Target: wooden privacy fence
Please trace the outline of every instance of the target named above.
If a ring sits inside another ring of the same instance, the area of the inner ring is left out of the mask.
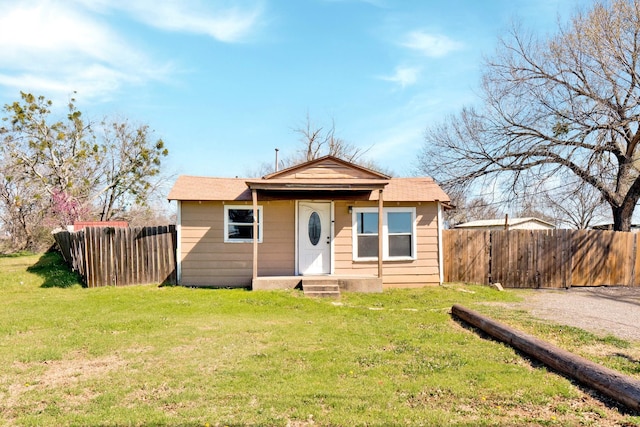
[[[89,227],[77,232],[58,231],[54,236],[65,260],[73,269],[81,275],[83,280],[88,287],[107,286],[111,285],[118,286],[151,283],[176,284],[176,230],[174,225],[168,226],[119,228],[109,227]]]
[[[516,288],[566,288],[574,286],[640,286],[640,260],[638,255],[640,234],[636,233],[592,230],[443,230],[443,246],[445,281],[460,281],[485,284],[500,283],[505,287]]]

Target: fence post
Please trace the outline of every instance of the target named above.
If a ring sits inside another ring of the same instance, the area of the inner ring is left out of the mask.
[[[56,233],[54,237],[65,259],[72,269],[80,274],[87,287],[152,283],[176,283],[176,229],[174,225],[166,226],[125,228],[101,227],[86,227],[82,230],[74,233],[64,232]]]
[[[446,281],[462,281],[480,283],[492,283],[499,282],[506,287],[551,288],[570,288],[574,286],[598,286],[605,285],[640,286],[640,250],[640,233],[587,230],[447,230],[443,235]]]

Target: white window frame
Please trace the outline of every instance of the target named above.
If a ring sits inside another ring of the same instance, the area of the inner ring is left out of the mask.
[[[253,242],[253,239],[234,239],[229,237],[229,225],[233,225],[233,223],[229,221],[229,210],[248,210],[252,211],[253,207],[250,205],[224,205],[224,243],[249,243]],[[258,207],[257,205],[258,223],[258,243],[262,243],[263,237],[263,208],[260,204]],[[248,224],[242,223],[242,225],[250,225]],[[254,224],[249,224],[252,226]]]
[[[383,220],[383,261],[392,261],[417,260],[417,236],[416,211],[416,207],[385,207],[382,212]],[[411,214],[412,229],[411,234],[411,256],[389,256],[389,242],[388,215],[389,212],[407,213]],[[353,261],[376,261],[379,257],[358,257],[358,248],[357,215],[361,213],[378,213],[378,208],[374,207],[369,207],[355,208],[352,209],[352,255]]]
[[[370,257],[358,257],[358,236],[359,238],[358,229],[358,215],[362,213],[369,213],[378,214],[378,208],[353,208],[352,213],[352,256],[354,261],[373,261],[378,259],[378,256]],[[366,234],[372,236],[378,236],[378,228],[376,224],[375,233]]]

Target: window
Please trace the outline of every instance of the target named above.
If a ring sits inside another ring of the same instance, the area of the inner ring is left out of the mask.
[[[378,254],[378,212],[355,212],[356,220],[356,239],[357,245],[354,246],[355,258],[377,258]]]
[[[317,246],[319,242],[321,235],[322,228],[321,221],[320,217],[317,212],[313,211],[309,219],[308,229],[308,233],[310,242],[313,246]]]
[[[411,212],[388,212],[386,213],[388,233],[388,257],[412,257],[413,223],[413,216]]]
[[[245,206],[237,206],[225,205],[224,209],[225,213],[224,225],[225,227],[224,242],[253,242],[253,208]],[[262,242],[262,207],[258,205],[258,242]]]
[[[415,208],[384,208],[383,213],[383,260],[399,260],[416,259],[416,247]],[[353,260],[374,260],[378,258],[378,208],[354,208],[353,213],[353,227],[355,231],[353,239]]]

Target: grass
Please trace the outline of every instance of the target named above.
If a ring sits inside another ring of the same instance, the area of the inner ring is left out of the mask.
[[[387,291],[382,294],[344,294],[339,301],[305,298],[297,291],[205,290],[151,285],[86,289],[62,266],[58,254],[0,257],[0,291],[3,301],[0,313],[0,425],[185,425],[190,426],[291,425],[640,425],[640,419],[601,402],[564,378],[528,360],[505,345],[484,338],[452,320],[448,312],[454,302],[496,315],[545,339],[558,336],[575,351],[598,347],[600,362],[638,376],[637,344],[535,321],[520,312],[508,312],[483,303],[517,301],[520,294],[511,291],[499,292],[486,287],[455,285],[427,289]]]

